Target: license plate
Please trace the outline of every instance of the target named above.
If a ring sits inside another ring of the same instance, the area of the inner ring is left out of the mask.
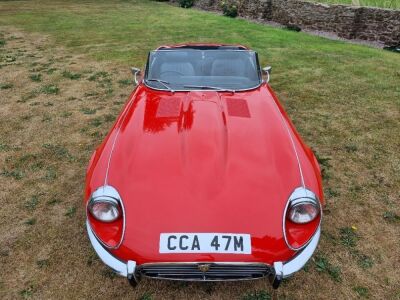
[[[160,244],[159,253],[216,253],[239,254],[251,254],[251,239],[249,234],[237,234],[215,233],[162,233],[160,236]]]

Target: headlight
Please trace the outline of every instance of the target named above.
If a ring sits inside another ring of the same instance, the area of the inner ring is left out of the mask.
[[[303,202],[293,203],[289,208],[289,212],[288,216],[291,221],[297,224],[303,224],[308,223],[314,220],[318,215],[320,211],[319,210],[319,205],[318,207],[316,203],[309,201],[305,201],[307,202]]]
[[[110,197],[99,197],[97,198],[92,198],[89,203],[88,208],[93,217],[98,220],[104,222],[112,222],[118,219],[120,215],[120,210],[118,201]]]

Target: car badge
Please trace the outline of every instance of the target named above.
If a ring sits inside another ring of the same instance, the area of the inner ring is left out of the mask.
[[[204,273],[208,271],[209,271],[210,267],[210,265],[208,264],[200,264],[202,265],[198,265],[198,269],[202,272]]]

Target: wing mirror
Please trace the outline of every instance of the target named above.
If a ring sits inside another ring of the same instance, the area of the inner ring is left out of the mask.
[[[138,82],[137,77],[141,75],[141,70],[139,68],[133,67],[132,66],[131,71],[134,77],[134,81],[137,86]]]
[[[271,71],[272,73],[272,68],[271,66],[267,66],[262,69],[263,73],[263,74],[267,75],[266,76],[266,82],[268,83],[270,81]]]

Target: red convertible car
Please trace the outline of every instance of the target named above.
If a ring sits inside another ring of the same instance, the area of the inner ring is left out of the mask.
[[[92,246],[102,261],[117,273],[127,278],[134,286],[141,277],[175,280],[199,281],[246,280],[268,277],[276,289],[282,280],[300,270],[311,257],[319,242],[322,207],[324,203],[319,166],[313,153],[303,142],[269,85],[270,66],[261,70],[256,52],[239,45],[190,44],[186,45],[162,46],[149,54],[145,72],[142,77],[139,69],[133,69],[137,85],[116,122],[104,141],[92,156],[88,167],[84,200],[87,212],[87,230]]]

